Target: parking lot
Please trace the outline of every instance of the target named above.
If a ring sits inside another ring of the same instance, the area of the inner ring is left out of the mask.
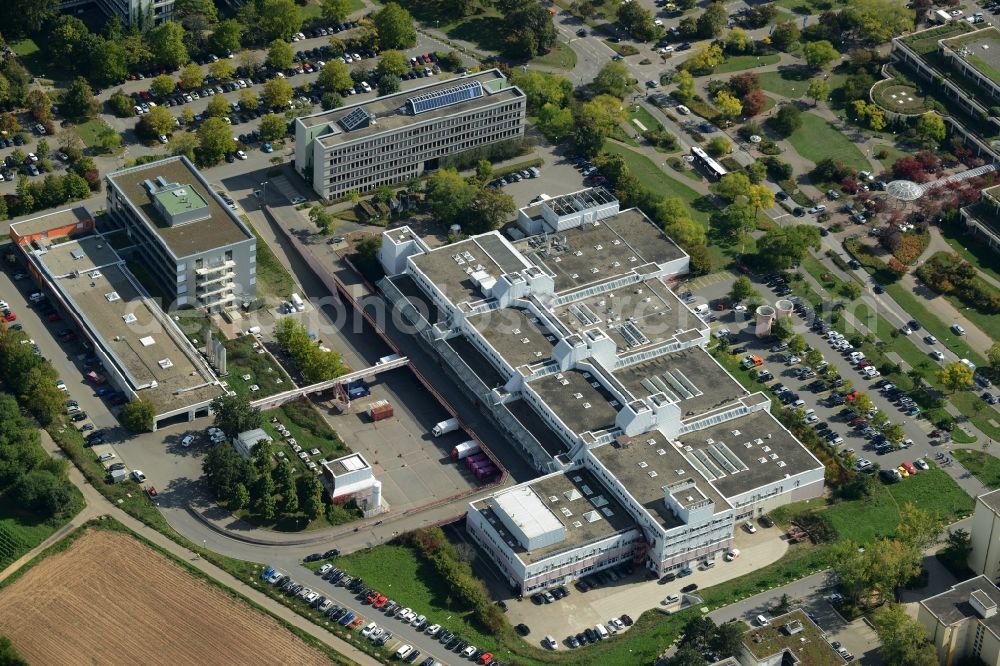
[[[568,638],[600,623],[607,625],[610,618],[627,614],[634,618],[649,609],[656,608],[666,612],[672,612],[700,602],[696,589],[688,594],[682,591],[693,584],[698,588],[709,587],[747,574],[775,562],[787,553],[788,545],[779,527],[766,528],[761,525],[754,535],[740,529],[736,529],[734,545],[740,552],[739,557],[731,562],[720,557],[710,569],[695,568],[691,575],[664,582],[648,578],[644,569],[637,568],[631,573],[620,575],[622,571],[616,571],[612,579],[610,572],[586,577],[585,581],[597,584],[593,590],[581,591],[580,586],[566,585],[569,596],[546,603],[537,603],[528,596],[519,601],[505,597],[509,607],[509,616],[512,624],[524,623],[531,629],[532,635],[551,634],[559,640],[561,647],[570,647]],[[675,595],[680,599],[664,603],[669,595]],[[494,592],[500,592],[501,585],[493,585]]]
[[[779,394],[779,401],[772,409],[786,409],[800,400],[798,407],[805,411],[810,422],[842,454],[852,453],[859,458],[879,463],[883,468],[894,467],[923,458],[934,461],[945,436],[931,437],[934,426],[912,412],[912,405],[901,392],[879,391],[882,378],[871,371],[866,376],[861,357],[850,355],[858,353],[848,343],[837,345],[837,339],[818,327],[812,328],[802,308],[791,316],[794,332],[802,335],[809,346],[820,351],[826,364],[853,384],[853,390],[867,393],[876,409],[903,428],[905,447],[876,454],[877,430],[865,430],[871,420],[870,416],[850,412],[851,404],[848,393],[805,368],[802,363],[789,360],[790,352],[771,341],[757,339],[753,332],[753,324],[746,314],[727,309],[714,312],[716,330],[724,329],[732,332],[730,351],[738,350],[737,360],[749,355],[757,355],[764,363],[750,372],[765,373],[759,384],[761,389],[768,387]],[[731,282],[723,281],[695,291],[697,302],[713,303],[726,297]],[[754,287],[771,303],[782,297],[791,297],[790,291],[773,281],[770,287],[766,282],[755,282]]]

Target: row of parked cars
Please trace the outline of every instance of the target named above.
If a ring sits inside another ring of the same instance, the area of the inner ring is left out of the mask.
[[[627,615],[623,615],[620,617],[611,618],[606,624],[597,623],[594,627],[588,627],[582,631],[574,635],[569,635],[566,640],[567,645],[571,648],[576,648],[590,643],[594,643],[606,639],[633,624],[631,617]]]

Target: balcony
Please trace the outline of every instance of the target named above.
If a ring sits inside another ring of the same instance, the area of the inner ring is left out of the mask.
[[[219,282],[227,279],[231,281],[235,278],[235,271],[229,270],[229,271],[212,274],[206,277],[198,276],[196,282],[199,289],[211,284]]]
[[[237,262],[230,260],[228,261],[222,262],[216,265],[199,268],[195,270],[195,273],[198,278],[215,273],[223,270],[235,268]]]
[[[205,297],[220,293],[232,288],[234,283],[232,282],[225,282],[206,287],[199,286],[196,291],[197,296],[201,301]]]

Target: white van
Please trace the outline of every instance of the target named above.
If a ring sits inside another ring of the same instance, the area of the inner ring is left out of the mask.
[[[709,313],[709,308],[708,304],[701,304],[693,308],[694,312],[699,315],[703,315]]]
[[[413,649],[412,645],[405,644],[400,646],[395,653],[395,657],[398,659],[404,659]]]
[[[604,625],[599,623],[595,625],[595,629],[597,632],[601,641],[609,637],[609,633],[607,629]]]

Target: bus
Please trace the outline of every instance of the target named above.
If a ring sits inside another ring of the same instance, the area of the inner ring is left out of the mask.
[[[691,154],[694,159],[694,163],[702,169],[712,181],[718,180],[728,173],[724,167],[711,157],[699,146],[691,146]]]

